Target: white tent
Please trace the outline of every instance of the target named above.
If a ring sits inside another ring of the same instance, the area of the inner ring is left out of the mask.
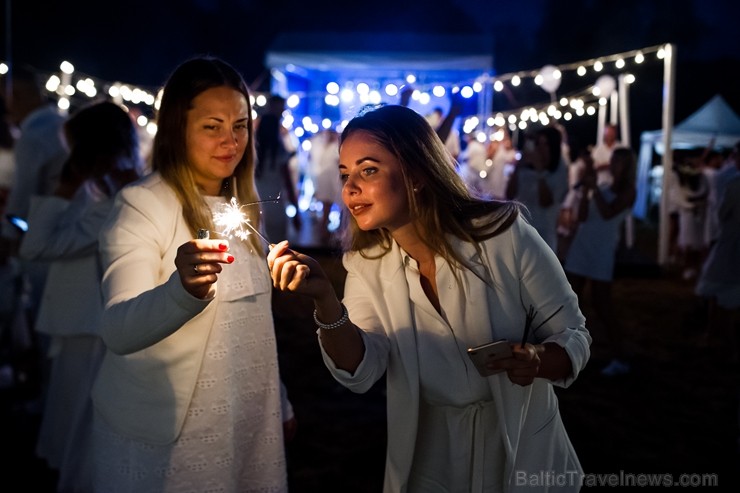
[[[730,148],[740,140],[740,118],[727,103],[721,95],[716,95],[682,122],[674,126],[671,137],[671,149],[688,149],[703,148],[707,146],[712,138],[716,139],[713,145],[717,148]],[[641,134],[641,144],[638,162],[637,189],[637,197],[633,210],[633,216],[644,219],[647,213],[651,184],[651,176],[653,156],[653,150],[660,155],[664,153],[663,130],[646,131]]]

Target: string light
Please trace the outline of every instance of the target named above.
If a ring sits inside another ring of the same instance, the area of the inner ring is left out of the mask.
[[[657,60],[665,58],[665,44],[566,64],[491,76],[485,75],[467,83],[449,84],[436,83],[427,86],[423,84],[413,88],[412,100],[423,105],[430,104],[432,95],[438,98],[448,93],[470,98],[484,90],[487,85],[496,92],[504,91],[507,84],[515,88],[520,86],[525,79],[529,79],[542,88],[549,78],[555,77],[559,80],[564,72],[573,71],[580,77],[587,76],[589,67],[595,72],[602,71],[607,63],[614,63],[614,67],[619,70],[625,69],[631,61],[638,65],[644,63],[649,55],[654,53]],[[58,96],[59,109],[69,110],[72,105],[72,99],[81,97],[94,98],[102,91],[121,104],[145,105],[157,111],[161,97],[161,87],[158,91],[120,82],[105,82],[77,71],[73,64],[64,60],[60,65],[59,72],[48,75],[46,90]],[[519,127],[525,119],[531,123],[544,120],[539,114],[552,118],[567,120],[595,112],[601,95],[592,93],[593,87],[567,95],[559,95],[557,101],[553,90],[551,101],[532,107],[523,118],[521,109],[498,114],[493,121],[497,127]],[[395,98],[407,84],[416,84],[419,79],[416,74],[409,73],[405,77],[372,83],[374,87],[366,81],[346,81],[343,87],[336,81],[330,81],[324,86],[323,102],[330,107],[338,107],[342,104],[377,104],[382,102],[383,94]],[[320,125],[310,120],[302,127],[293,127],[291,111],[299,106],[302,100],[314,98],[319,95],[296,92],[288,95],[287,127],[298,137],[309,137],[320,130],[333,127],[340,131],[347,122],[320,118]],[[266,107],[268,94],[256,93],[251,97],[254,118],[258,115],[257,109]],[[136,121],[151,134],[156,133],[156,124],[145,116]],[[636,81],[633,73],[626,73],[622,79],[627,84],[632,84]],[[0,61],[0,76],[10,71],[8,65]],[[550,105],[556,101],[568,111],[562,111]],[[490,118],[482,120],[490,127]],[[468,125],[472,132],[477,126]],[[554,70],[545,74],[545,68]]]

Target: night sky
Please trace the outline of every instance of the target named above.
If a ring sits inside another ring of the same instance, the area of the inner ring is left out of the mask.
[[[740,73],[740,41],[737,33],[740,16],[740,2],[729,0],[623,0],[619,1],[577,0],[522,0],[510,1],[462,0],[376,1],[372,2],[224,0],[133,1],[114,3],[86,0],[67,2],[47,0],[3,0],[0,60],[31,64],[41,70],[55,71],[63,59],[72,62],[78,70],[104,80],[158,87],[179,62],[196,54],[218,55],[236,66],[255,89],[269,90],[264,63],[266,53],[281,32],[370,32],[381,46],[384,33],[420,33],[483,34],[491,37],[492,43],[479,49],[493,55],[495,74],[534,69],[550,64],[558,65],[670,42],[677,46],[678,60],[675,119],[678,123],[718,92],[740,113],[740,95],[735,74]],[[632,128],[635,134],[660,127],[662,71],[642,74],[631,95]],[[494,100],[495,106],[529,102]]]

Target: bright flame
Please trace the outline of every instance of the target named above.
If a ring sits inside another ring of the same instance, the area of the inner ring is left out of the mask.
[[[229,203],[220,205],[220,210],[213,214],[214,225],[218,228],[222,228],[220,234],[228,238],[236,237],[242,240],[246,240],[250,234],[255,233],[269,245],[270,241],[255,228],[243,210],[244,207],[262,202],[271,202],[280,200],[279,198],[270,200],[249,203],[244,205],[239,205],[236,199],[233,196]]]

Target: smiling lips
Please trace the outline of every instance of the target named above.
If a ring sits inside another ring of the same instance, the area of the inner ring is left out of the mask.
[[[353,215],[357,215],[369,208],[369,204],[355,204],[350,207],[350,209]]]

